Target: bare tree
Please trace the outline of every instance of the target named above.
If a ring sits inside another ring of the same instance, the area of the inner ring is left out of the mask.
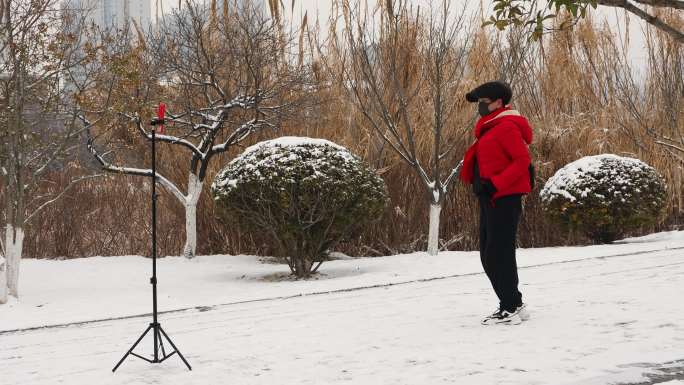
[[[63,73],[79,63],[75,48],[76,38],[74,25],[83,20],[66,17],[57,0],[0,0],[0,11],[0,197],[5,201],[2,216],[5,231],[0,260],[0,303],[7,302],[7,294],[18,297],[19,269],[26,227],[40,212],[63,196],[79,180],[73,180],[63,188],[44,188],[49,181],[49,173],[66,168],[66,162],[78,146],[78,138],[81,132],[80,126],[65,113],[73,100],[63,81]]]
[[[653,105],[661,105],[661,112],[655,116],[651,116],[653,122],[650,127],[646,124],[645,131],[654,138],[655,142],[676,159],[684,166],[684,109],[681,105],[684,101],[684,49],[682,45],[672,44],[663,32],[647,30],[648,73],[646,78],[645,97]],[[642,121],[642,115],[632,106],[627,107],[636,119]],[[684,22],[684,17],[680,17],[680,21]]]
[[[432,2],[426,16],[417,9],[412,9],[407,0],[381,1],[376,13],[362,7],[359,2],[355,3],[346,0],[341,2],[345,19],[344,40],[336,49],[343,59],[342,74],[352,100],[373,133],[379,136],[407,164],[413,169],[424,185],[426,198],[430,204],[428,243],[428,252],[432,255],[438,254],[440,214],[450,185],[460,169],[460,164],[444,164],[460,139],[457,133],[465,131],[460,127],[455,127],[456,113],[464,98],[457,92],[463,88],[462,82],[469,43],[468,25],[465,8],[453,13],[451,1]]]
[[[649,151],[648,144],[653,143],[656,149],[678,164],[675,183],[682,184],[682,168],[684,168],[684,110],[681,106],[684,100],[684,47],[680,44],[673,43],[671,38],[665,33],[649,27],[646,31],[646,50],[648,65],[643,77],[636,77],[628,59],[626,52],[613,42],[608,51],[615,69],[616,98],[627,113],[622,115],[619,123],[622,130],[641,151]]]
[[[229,9],[225,1],[220,13],[215,1],[208,5],[187,0],[183,8],[165,16],[160,29],[139,40],[138,48],[146,66],[153,69],[147,76],[147,82],[138,84],[135,94],[143,95],[148,107],[152,107],[150,101],[154,98],[168,101],[167,126],[168,133],[156,135],[156,139],[175,153],[187,152],[190,158],[185,191],[168,177],[158,173],[156,181],[184,206],[186,221],[186,240],[183,253],[188,259],[195,256],[197,245],[196,222],[196,208],[205,183],[210,162],[217,156],[242,143],[254,133],[265,128],[276,129],[287,114],[299,104],[297,92],[301,87],[306,71],[301,67],[294,71],[285,55],[288,39],[284,39],[276,22],[268,18],[261,9],[248,2],[242,7]],[[91,135],[88,147],[105,171],[132,175],[151,176],[151,169],[138,168],[118,165],[98,150],[97,135]],[[117,114],[135,127],[140,136],[149,142],[152,138],[151,132],[146,130],[143,118],[149,111],[122,108]],[[87,126],[93,126],[99,114],[86,113],[81,116]],[[123,80],[112,72],[112,83]]]

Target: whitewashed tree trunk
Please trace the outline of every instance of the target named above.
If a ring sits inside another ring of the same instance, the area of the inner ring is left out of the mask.
[[[439,238],[440,216],[442,208],[442,203],[431,203],[430,208],[429,226],[428,243],[428,254],[432,256],[436,256],[439,251]]]
[[[185,247],[184,245],[183,254],[188,259],[194,258],[196,251],[197,242],[196,229],[196,204],[186,203],[185,208],[186,236]]]
[[[0,304],[4,304],[7,303],[7,295],[8,289],[7,284],[6,261],[4,257],[0,255]]]
[[[19,271],[21,255],[22,255],[24,235],[22,228],[15,228],[11,225],[7,223],[6,230],[6,241],[5,245],[6,253],[5,257],[6,261],[6,270],[8,294],[18,298],[18,289]]]
[[[203,182],[198,179],[196,175],[191,173],[189,176],[188,187],[188,194],[186,197],[184,204],[185,208],[186,236],[186,242],[184,248],[183,255],[187,258],[194,258],[196,254],[197,243],[196,216],[196,212],[198,201],[202,191]]]

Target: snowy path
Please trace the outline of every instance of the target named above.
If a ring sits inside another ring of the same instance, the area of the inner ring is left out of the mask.
[[[321,269],[321,275],[312,280],[294,281],[281,278],[289,274],[287,266],[282,264],[262,263],[261,258],[253,256],[201,256],[191,260],[180,257],[164,257],[158,262],[160,297],[160,311],[212,307],[223,304],[267,300],[278,297],[287,297],[401,283],[447,277],[482,273],[478,252],[449,251],[432,257],[423,252],[377,258],[362,258],[326,262]],[[139,256],[98,257],[69,260],[23,260],[21,267],[20,289],[21,301],[0,306],[0,334],[6,331],[134,316],[148,313],[150,309],[150,260]],[[630,255],[658,250],[684,250],[684,232],[673,231],[620,241],[615,244],[579,247],[556,247],[518,250],[518,264],[523,267],[571,262],[578,260]]]
[[[495,301],[484,275],[477,274],[389,287],[216,307],[208,312],[190,311],[162,316],[161,323],[192,364],[194,372],[187,372],[177,357],[154,367],[132,357],[113,375],[110,369],[147,325],[148,320],[139,318],[0,335],[0,384],[228,384],[443,384],[573,384],[646,383],[654,365],[684,359],[684,301],[680,301],[684,282],[684,258],[680,249],[617,258],[593,259],[521,269],[522,290],[530,306],[533,319],[515,327],[480,327],[479,319],[494,308]],[[150,341],[139,352],[149,352]],[[675,374],[662,380],[682,379]]]

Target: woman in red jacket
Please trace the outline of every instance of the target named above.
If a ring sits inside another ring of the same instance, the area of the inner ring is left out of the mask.
[[[466,152],[460,177],[463,181],[472,185],[474,193],[478,196],[480,205],[480,254],[483,267],[499,300],[499,309],[483,320],[483,324],[511,323],[516,324],[527,318],[527,314],[518,285],[517,263],[515,254],[517,229],[522,209],[521,198],[531,191],[532,177],[531,161],[528,146],[532,141],[532,130],[527,120],[509,105],[512,95],[510,87],[502,82],[489,82],[483,84],[466,94],[466,99],[470,102],[479,102],[478,107],[481,117],[476,124],[474,133],[477,140]]]

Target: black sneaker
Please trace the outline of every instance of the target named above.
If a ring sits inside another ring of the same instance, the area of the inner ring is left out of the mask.
[[[529,313],[527,309],[527,305],[524,303],[523,302],[516,310],[522,321],[526,321],[530,319],[530,317]]]
[[[481,322],[484,325],[493,324],[494,322],[494,320],[499,319],[501,316],[501,311],[502,310],[498,309],[490,315],[484,318]]]
[[[500,309],[485,318],[480,322],[484,325],[504,324],[515,325],[520,324],[523,320],[528,318],[524,304],[511,312],[504,310]],[[522,318],[524,314],[525,318]]]

